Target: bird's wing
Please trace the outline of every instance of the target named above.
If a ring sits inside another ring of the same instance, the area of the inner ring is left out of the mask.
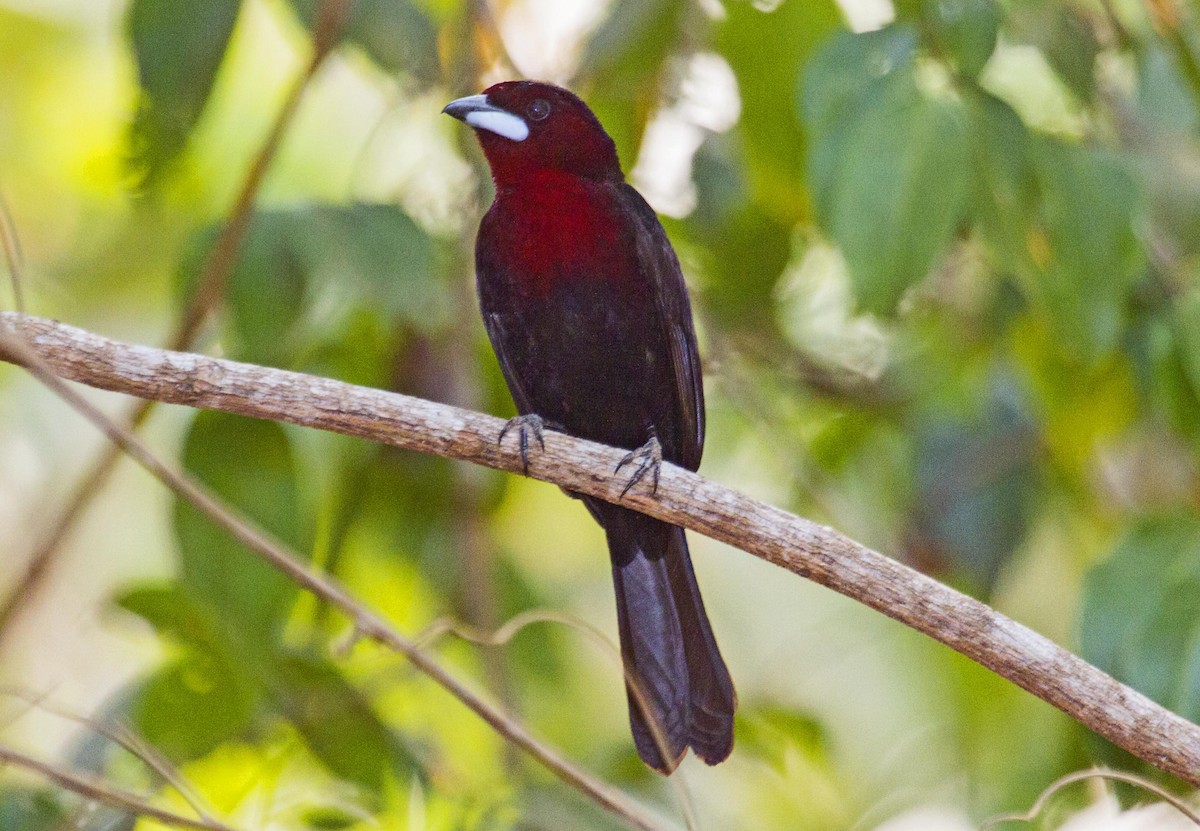
[[[680,465],[692,470],[699,468],[704,441],[705,425],[704,393],[701,366],[688,294],[677,257],[655,212],[638,192],[630,185],[622,182],[617,189],[617,199],[637,223],[637,257],[639,266],[646,279],[650,281],[660,323],[667,340],[680,410]]]
[[[520,381],[521,374],[507,353],[506,345],[509,341],[500,314],[493,312],[484,313],[484,321],[487,332],[518,413],[522,415],[534,412],[531,400]]]

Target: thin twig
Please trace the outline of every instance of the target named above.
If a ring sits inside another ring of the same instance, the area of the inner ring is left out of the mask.
[[[623,477],[610,474],[625,451],[547,431],[544,448],[530,459],[529,475],[573,491],[622,505],[735,546],[854,599],[941,642],[1022,687],[1139,758],[1194,785],[1200,785],[1200,729],[1045,638],[983,604],[834,531],[748,497],[674,465],[664,465],[656,494],[637,488],[622,498]],[[57,322],[10,313],[0,313],[0,329],[17,330],[61,376],[104,389],[169,402],[312,427],[519,473],[523,462],[509,442],[499,448],[494,440],[504,423],[500,419],[419,399],[292,372],[120,343]],[[315,584],[306,572],[291,563],[278,565],[308,586]]]
[[[997,816],[985,822],[979,831],[991,831],[999,825],[1012,822],[1030,823],[1041,814],[1049,800],[1064,788],[1074,783],[1091,779],[1101,779],[1121,782],[1132,785],[1154,794],[1177,810],[1194,824],[1200,827],[1200,816],[1181,800],[1145,778],[1122,772],[1103,769],[1093,769],[1070,773],[1060,778],[1044,789],[1028,811]]]
[[[150,819],[177,828],[205,831],[235,831],[230,826],[211,819],[196,819],[185,817],[149,804],[146,799],[136,794],[116,788],[98,779],[58,768],[6,747],[0,746],[0,768],[9,765],[27,770],[44,778],[56,785],[91,800],[145,819]]]
[[[24,292],[24,260],[19,237],[11,212],[4,198],[0,194],[0,240],[10,275],[15,309],[20,312],[26,312]]]
[[[576,767],[556,750],[534,737],[523,724],[483,699],[447,671],[427,653],[353,598],[337,581],[308,569],[289,548],[235,513],[208,490],[171,465],[158,458],[136,435],[111,420],[57,376],[61,370],[42,358],[10,324],[10,317],[16,320],[38,320],[13,313],[0,313],[0,358],[20,364],[120,447],[126,454],[239,542],[304,588],[341,610],[352,620],[356,631],[407,658],[411,663],[461,701],[508,741],[512,742],[565,782],[631,826],[642,831],[661,831],[662,826],[624,794]]]
[[[223,302],[228,282],[252,218],[258,194],[285,135],[293,122],[305,92],[336,44],[337,34],[348,14],[354,0],[324,0],[313,35],[313,54],[303,74],[294,82],[264,142],[246,174],[227,222],[211,249],[203,267],[195,290],[168,342],[168,350],[184,350],[191,348],[208,318]],[[15,619],[33,600],[66,541],[93,500],[104,488],[122,454],[116,445],[106,444],[72,490],[69,497],[36,547],[27,565],[0,606],[0,652],[12,630]],[[157,402],[145,399],[131,407],[121,421],[129,430],[137,431],[144,425]]]
[[[487,630],[447,617],[438,618],[425,627],[414,639],[415,644],[426,647],[448,634],[478,646],[493,647],[505,647],[525,629],[537,624],[557,624],[574,630],[592,641],[620,670],[648,725],[662,758],[670,758],[665,730],[650,706],[648,695],[642,687],[642,680],[626,667],[618,645],[598,628],[576,617],[550,609],[534,609],[517,614],[493,630]],[[682,777],[676,775],[669,778],[688,831],[698,831],[700,826],[694,801]]]
[[[178,793],[201,819],[211,819],[209,811],[204,807],[202,798],[166,758],[125,724],[119,722],[114,729],[96,720],[72,711],[48,701],[46,695],[19,687],[3,686],[0,690],[0,695],[10,696],[26,703],[32,708],[78,724],[118,745],[153,770]]]

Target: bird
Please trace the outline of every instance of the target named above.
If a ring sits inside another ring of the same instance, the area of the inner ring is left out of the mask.
[[[565,88],[537,81],[506,81],[449,103],[442,111],[473,128],[490,169],[496,193],[480,224],[476,242],[476,282],[483,321],[518,414],[497,437],[515,432],[526,473],[531,440],[543,443],[542,426],[630,451],[618,467],[631,466],[625,492],[640,482],[655,490],[663,460],[694,471],[700,464],[705,432],[704,390],[691,306],[679,261],[654,210],[624,178],[614,142],[585,102]],[[683,529],[609,502],[582,496],[586,508],[605,531],[611,560],[631,731],[637,753],[650,768],[669,775],[690,749],[708,765],[724,761],[732,751],[736,693],[704,608]]]

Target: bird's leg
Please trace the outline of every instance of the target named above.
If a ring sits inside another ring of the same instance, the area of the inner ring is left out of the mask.
[[[614,473],[618,472],[628,463],[637,462],[637,466],[621,492],[622,498],[639,482],[649,473],[651,475],[652,493],[657,493],[661,469],[663,461],[662,447],[652,427],[649,440],[642,446],[624,456],[614,469]]]
[[[534,413],[513,417],[505,425],[500,432],[496,444],[502,444],[504,437],[510,430],[515,429],[517,433],[519,454],[521,459],[524,474],[528,476],[529,459],[528,455],[529,447],[529,441],[531,434],[543,451],[545,447],[543,432],[546,423],[540,416]]]

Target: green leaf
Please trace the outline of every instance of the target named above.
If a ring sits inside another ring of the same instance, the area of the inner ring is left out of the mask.
[[[695,244],[703,246],[706,281],[705,292],[706,304],[722,323],[734,329],[766,332],[775,328],[773,292],[792,254],[792,227],[766,214],[757,204],[751,203],[716,227],[690,224],[684,226]]]
[[[309,809],[304,812],[301,820],[307,828],[313,829],[313,831],[345,831],[358,825],[363,821],[363,817],[357,813],[351,813],[337,807],[330,806]]]
[[[1093,28],[1080,12],[1069,4],[1050,0],[1017,4],[1006,20],[1007,28],[1017,39],[1034,45],[1042,52],[1047,61],[1077,98],[1084,102],[1091,102],[1096,92],[1095,62],[1101,50]]]
[[[390,775],[407,779],[421,770],[418,762],[380,719],[360,692],[348,683],[337,668],[325,662],[290,656],[279,664],[275,694],[281,711],[294,723],[312,752],[338,777],[378,792]]]
[[[1039,193],[1039,227],[1034,227],[1033,257],[1040,270],[1036,285],[1027,286],[1040,301],[1047,316],[1058,331],[1059,339],[1084,360],[1094,360],[1116,348],[1123,328],[1123,310],[1128,292],[1145,269],[1145,257],[1134,230],[1134,216],[1141,197],[1133,180],[1120,161],[1100,151],[1043,139],[1032,144],[1032,155]]]
[[[224,742],[241,735],[250,723],[258,698],[255,685],[244,669],[215,655],[190,650],[184,658],[166,665],[144,682],[134,696],[132,708],[133,721],[138,733],[174,761],[186,761],[204,756]]]
[[[160,636],[207,651],[222,649],[224,644],[217,625],[211,614],[186,593],[178,582],[145,585],[127,591],[114,598],[115,605],[147,621]]]
[[[841,14],[834,0],[810,0],[783,3],[768,13],[745,0],[726,4],[726,19],[717,26],[716,39],[717,50],[728,61],[737,78],[742,107],[738,133],[744,146],[747,169],[756,200],[781,219],[801,220],[808,199],[805,184],[805,153],[808,139],[795,107],[793,91],[779,79],[803,78],[802,71],[820,43],[841,27]]]
[[[133,127],[134,161],[147,168],[149,177],[157,176],[183,150],[188,136],[198,121],[208,99],[240,9],[241,0],[207,0],[203,2],[179,2],[175,0],[133,0],[127,13],[127,26],[137,64],[139,83],[144,94]]]
[[[949,93],[927,92],[918,87],[912,52],[913,34],[901,26],[873,34],[839,36],[812,62],[803,90],[803,110],[813,138],[808,165],[820,221],[846,257],[860,302],[868,311],[891,312],[906,289],[926,275],[965,217],[970,186],[967,123],[962,104]]]
[[[952,59],[959,72],[970,78],[978,77],[995,49],[1001,20],[1001,13],[995,0],[925,0],[923,6],[930,29],[942,52]]]
[[[229,279],[231,351],[241,361],[290,366],[316,341],[326,343],[344,333],[359,310],[366,310],[390,328],[395,317],[426,333],[436,331],[450,320],[449,301],[438,275],[434,242],[397,205],[357,204],[348,206],[307,206],[261,212],[255,216]],[[216,232],[209,229],[197,235],[179,270],[183,291],[190,296]],[[314,319],[319,304],[323,318]]]
[[[406,72],[426,86],[436,83],[440,76],[440,64],[437,52],[437,31],[432,21],[420,7],[407,0],[353,0],[353,9],[343,31],[343,39],[356,44],[380,67],[390,72]],[[306,26],[312,27],[322,0],[290,0],[291,4]]]
[[[925,558],[951,566],[979,591],[990,591],[1002,567],[1024,539],[1033,512],[1039,445],[1034,418],[1011,378],[1002,375],[994,382],[983,412],[972,418],[949,418],[943,410],[916,430],[915,467],[916,491],[915,519],[921,545],[929,550]]]
[[[1200,115],[1197,111],[1197,103],[1182,73],[1176,56],[1156,42],[1147,42],[1138,51],[1138,109],[1140,114],[1163,129],[1185,135],[1193,135],[1200,125]]]
[[[1189,720],[1200,719],[1200,607],[1194,601],[1200,594],[1200,519],[1190,514],[1147,521],[1123,539],[1108,559],[1092,569],[1085,578],[1081,614],[1081,650],[1084,658]]]
[[[56,797],[50,792],[12,786],[13,787],[0,787],[0,828],[10,831],[52,831],[61,827],[68,819],[67,813]]]
[[[777,705],[762,705],[751,708],[744,708],[746,713],[737,719],[735,727],[735,743],[739,750],[752,758],[759,758],[768,761],[777,771],[784,772],[788,751],[796,750],[823,767],[829,764],[827,737],[825,727],[811,715]]]
[[[258,421],[216,412],[200,412],[184,442],[184,462],[186,469],[245,516],[254,520],[269,533],[305,555],[309,550],[309,532],[302,518],[291,447],[283,428],[274,422]],[[181,582],[188,594],[204,604],[246,647],[274,648],[299,588],[274,568],[244,548],[187,502],[178,500],[175,511],[175,529],[180,548]]]
[[[1031,138],[1028,130],[1017,114],[1006,102],[979,90],[967,99],[970,130],[971,166],[974,171],[972,204],[983,238],[990,248],[993,267],[1002,272],[1029,272],[1032,268],[1028,246],[1028,235],[1036,212],[1037,196],[1035,173],[1030,150]]]

